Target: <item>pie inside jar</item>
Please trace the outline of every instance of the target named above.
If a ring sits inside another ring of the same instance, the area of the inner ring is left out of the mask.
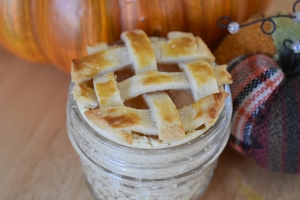
[[[167,39],[147,36],[142,30],[132,30],[121,33],[122,44],[109,46],[105,43],[100,43],[88,48],[88,56],[81,59],[74,59],[72,63],[72,80],[75,84],[73,90],[73,94],[81,113],[90,126],[105,137],[118,143],[129,146],[141,148],[164,148],[185,143],[201,135],[215,123],[224,106],[225,99],[230,95],[224,89],[224,84],[232,84],[231,76],[226,69],[227,65],[214,65],[215,58],[200,37],[194,37],[191,33],[175,32],[168,33]]]

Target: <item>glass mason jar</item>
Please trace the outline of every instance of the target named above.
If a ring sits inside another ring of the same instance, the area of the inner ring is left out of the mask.
[[[89,124],[84,120],[73,97],[72,90],[74,84],[70,84],[69,95],[67,107],[67,130],[72,144],[80,157],[89,188],[96,199],[103,199],[107,200],[116,199],[143,200],[141,199],[154,200],[158,199],[173,200],[177,199],[181,200],[198,199],[202,196],[211,180],[215,168],[217,164],[217,158],[224,148],[228,140],[230,132],[230,121],[232,110],[232,106],[231,95],[226,99],[224,108],[215,124],[202,135],[184,144],[172,147],[159,149],[142,149],[125,146],[112,141],[104,137],[91,128]],[[225,85],[225,91],[230,92],[228,85]]]

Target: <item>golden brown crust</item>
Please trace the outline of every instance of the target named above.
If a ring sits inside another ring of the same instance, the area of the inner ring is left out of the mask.
[[[107,124],[111,127],[115,129],[121,129],[136,125],[140,123],[141,118],[135,113],[128,110],[127,109],[125,113],[119,113],[118,112],[115,107],[110,109],[108,109],[106,115],[102,115],[104,114],[99,112],[95,113],[100,117],[98,118],[105,121],[103,122]],[[116,115],[117,113],[120,115]],[[89,112],[91,111],[86,111]]]
[[[197,128],[204,124],[208,127],[211,126],[211,122],[215,122],[220,113],[221,112],[224,105],[224,102],[226,98],[229,94],[225,91],[221,91],[221,92],[213,94],[201,99],[194,103],[188,106],[186,106],[181,109],[179,109],[179,113],[186,132],[195,130]]]
[[[145,134],[155,135],[157,130],[148,110],[140,110],[124,106],[115,107],[99,108],[91,110],[85,112],[86,117],[99,127],[105,130],[114,130],[121,131],[119,130],[132,131],[141,132]]]
[[[196,51],[197,45],[194,38],[190,37],[184,37],[182,38],[177,38],[169,40],[169,42],[163,45],[162,48],[163,55],[167,56],[168,57],[175,57],[190,55]]]
[[[121,141],[127,143],[132,144],[133,140],[131,132],[129,131],[118,130],[114,129],[114,125],[116,127],[122,127],[131,123],[134,123],[131,118],[127,118],[126,116],[122,117],[118,116],[114,117],[103,115],[103,113],[99,112],[98,109],[93,109],[95,110],[90,110],[85,112],[86,117],[97,126],[101,128],[109,134]]]
[[[78,83],[74,85],[73,92],[74,97],[78,103],[85,105],[85,107],[90,108],[94,108],[98,106],[97,99],[95,92],[93,88],[89,87],[89,83],[85,82],[81,82],[83,83]]]
[[[86,56],[81,59],[73,59],[72,63],[71,70],[72,81],[76,83],[89,80],[93,78],[94,76],[112,72],[116,71],[130,64],[129,58],[127,49],[125,47],[117,46],[113,46],[108,48],[90,55]]]
[[[115,76],[113,73],[109,73],[102,76],[100,76],[94,77],[93,84],[94,82],[94,89],[97,96],[100,107],[107,107],[111,106],[113,107],[118,106],[122,106],[123,104],[123,102],[121,98],[119,88],[118,90],[116,79],[115,81]]]
[[[211,66],[214,57],[201,39],[188,33],[172,32],[168,34],[168,40],[156,38],[149,39],[142,30],[133,30],[122,33],[121,38],[126,45],[109,47],[104,44],[95,45],[89,50],[92,54],[79,60],[74,60],[72,70],[72,80],[76,83],[74,89],[74,96],[76,100],[87,108],[92,108],[84,112],[87,119],[93,124],[120,141],[132,144],[133,140],[132,133],[136,133],[140,136],[144,135],[161,142],[169,144],[184,140],[190,134],[196,131],[204,132],[216,121],[224,105],[225,98],[229,95],[222,89],[221,84],[227,84],[232,82],[231,76],[226,70],[226,66]],[[122,74],[122,70],[127,69],[130,63],[135,74],[128,76]],[[89,86],[83,81],[93,79],[93,87]],[[136,103],[136,100],[140,102],[133,108],[127,106]],[[164,67],[157,68],[157,64],[163,63]],[[125,78],[117,79],[116,74]],[[183,98],[179,98],[178,94],[183,94]],[[167,63],[173,63],[166,68]],[[159,70],[168,69],[165,71],[157,71]],[[92,101],[93,106],[89,105]]]
[[[189,89],[189,84],[184,74],[185,73],[177,72],[170,72],[170,73],[154,71],[149,71],[144,73],[135,75],[123,81],[118,84],[118,88],[120,89],[122,99],[127,100],[135,97],[142,94],[147,93],[164,90],[177,89]]]
[[[162,40],[157,39],[151,42],[149,38],[140,30],[134,30],[132,31],[124,32],[121,36],[128,48],[119,46],[113,46],[109,47],[102,43],[90,48],[89,53],[94,53],[81,59],[75,59],[72,61],[71,70],[72,81],[76,83],[92,79],[95,75],[113,72],[131,64],[133,64],[134,70],[137,74],[141,72],[145,72],[151,70],[157,70],[156,62],[161,63],[171,63],[188,62],[196,60],[206,60],[209,64],[216,60],[206,45],[199,37],[195,37],[191,34],[178,32],[171,32],[170,40]]]
[[[217,65],[219,66],[215,66],[212,68],[214,73],[216,77],[217,82],[222,84],[232,84],[233,82],[232,76],[231,75],[227,70],[227,65]]]
[[[199,51],[198,53],[200,54],[201,60],[204,60],[211,64],[214,62],[215,62],[215,57],[211,52],[207,46],[204,42],[200,37],[196,37],[196,41],[198,46]]]
[[[114,82],[111,80],[107,81],[109,82],[100,83],[96,83],[95,88],[95,89],[97,92],[97,93],[101,94],[101,98],[102,97],[100,101],[99,100],[100,105],[106,104],[111,96],[111,95],[117,91],[117,87],[116,89]]]
[[[117,130],[117,128],[123,128],[136,123],[139,123],[139,119],[140,120],[138,116],[134,114],[130,114],[117,116],[106,115],[100,111],[98,110],[99,108],[98,109],[90,110],[85,112],[86,117],[96,125],[106,131],[106,132],[111,134],[118,139],[122,141],[127,143],[132,144],[133,140],[131,131]],[[112,113],[115,111],[113,110],[112,110],[107,113]]]
[[[205,99],[203,99],[193,104],[193,108],[197,110],[197,113],[195,117],[195,120],[200,118],[204,116],[205,115],[212,119],[216,118],[217,114],[221,109],[219,109],[223,106],[225,98],[229,95],[227,92],[223,91],[222,92],[214,94]],[[202,104],[206,101],[210,103],[211,104],[206,105],[204,110]],[[208,100],[209,98],[209,102]]]
[[[209,63],[203,60],[182,64],[180,65],[183,69],[189,81],[191,88],[192,93],[195,101],[199,101],[198,100],[207,96],[211,94],[219,92],[215,75],[212,68],[209,64]]]
[[[105,55],[107,55],[107,51],[101,51],[94,54],[85,57],[81,59],[80,60],[76,59],[73,60],[72,71],[72,80],[76,83],[79,79],[81,82],[81,77],[84,77],[84,81],[92,78],[98,74],[104,68],[108,68],[112,66],[113,64],[112,62],[105,58]]]
[[[144,32],[140,30],[133,30],[131,31],[123,32],[121,35],[122,40],[124,41],[126,46],[128,47],[129,55],[131,58],[136,73],[144,72],[146,71],[153,70],[157,70],[157,66],[156,66],[154,50],[152,49],[150,40]]]
[[[145,77],[141,80],[144,86],[145,85],[160,84],[165,83],[172,82],[172,77],[166,75],[161,73],[156,73],[153,71],[152,71],[148,72],[148,74],[150,76]]]
[[[160,140],[167,143],[173,142],[181,140],[185,137],[185,132],[182,125],[181,120],[175,105],[167,94],[163,93],[157,93],[155,94],[150,94],[144,95],[144,97],[149,106],[152,117],[155,121],[156,125],[158,129],[158,135]]]
[[[114,107],[100,108],[89,110],[85,112],[86,117],[90,120],[97,126],[104,130],[110,131],[112,130],[119,131],[123,130],[128,131],[133,131],[143,133],[147,135],[157,135],[161,130],[161,136],[167,141],[175,141],[182,137],[185,132],[195,131],[199,127],[204,124],[209,127],[215,122],[223,108],[225,99],[229,94],[224,91],[210,95],[188,106],[186,106],[177,110],[175,106],[164,93],[156,94],[147,94],[145,98],[151,110],[137,109],[124,106]],[[173,134],[174,128],[175,127],[179,128]],[[165,130],[173,130],[170,132]]]

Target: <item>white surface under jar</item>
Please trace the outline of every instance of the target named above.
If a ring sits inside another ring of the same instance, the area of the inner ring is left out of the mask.
[[[145,199],[150,200],[162,199],[163,200],[196,200],[200,199],[207,187],[213,175],[214,170],[217,164],[217,159],[227,143],[230,132],[230,121],[232,109],[231,95],[226,99],[224,108],[216,123],[202,135],[184,144],[168,148],[158,149],[141,149],[124,146],[114,142],[98,134],[83,118],[72,95],[72,91],[73,83],[70,86],[67,110],[67,129],[72,144],[80,157],[88,185],[95,199],[100,199],[111,200],[116,199],[141,200]],[[230,93],[229,86],[225,85],[225,90]]]

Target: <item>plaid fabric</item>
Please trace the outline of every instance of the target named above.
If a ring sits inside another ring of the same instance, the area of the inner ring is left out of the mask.
[[[243,154],[251,154],[252,150],[251,131],[252,133],[253,126],[257,121],[257,116],[261,109],[263,109],[267,100],[273,92],[279,85],[283,81],[284,75],[274,60],[264,55],[253,55],[248,57],[246,56],[241,57],[233,63],[229,65],[229,70],[233,78],[233,84],[231,85],[231,89],[233,101],[232,132],[230,140],[231,145],[239,152]]]
[[[300,76],[294,76],[287,79],[285,83],[276,90],[271,96],[267,102],[264,109],[258,114],[258,123],[255,124],[253,128],[252,135],[253,150],[252,154],[258,164],[264,168],[275,171],[293,174],[300,173]]]
[[[234,82],[231,87],[233,102],[232,133],[231,132],[230,143],[234,149],[243,154],[252,155],[258,164],[263,168],[275,171],[293,174],[300,173],[300,75],[287,78],[283,83],[284,74],[275,62],[270,58],[264,55],[253,55],[251,56],[245,56],[241,57],[229,65],[229,70],[232,75]]]

